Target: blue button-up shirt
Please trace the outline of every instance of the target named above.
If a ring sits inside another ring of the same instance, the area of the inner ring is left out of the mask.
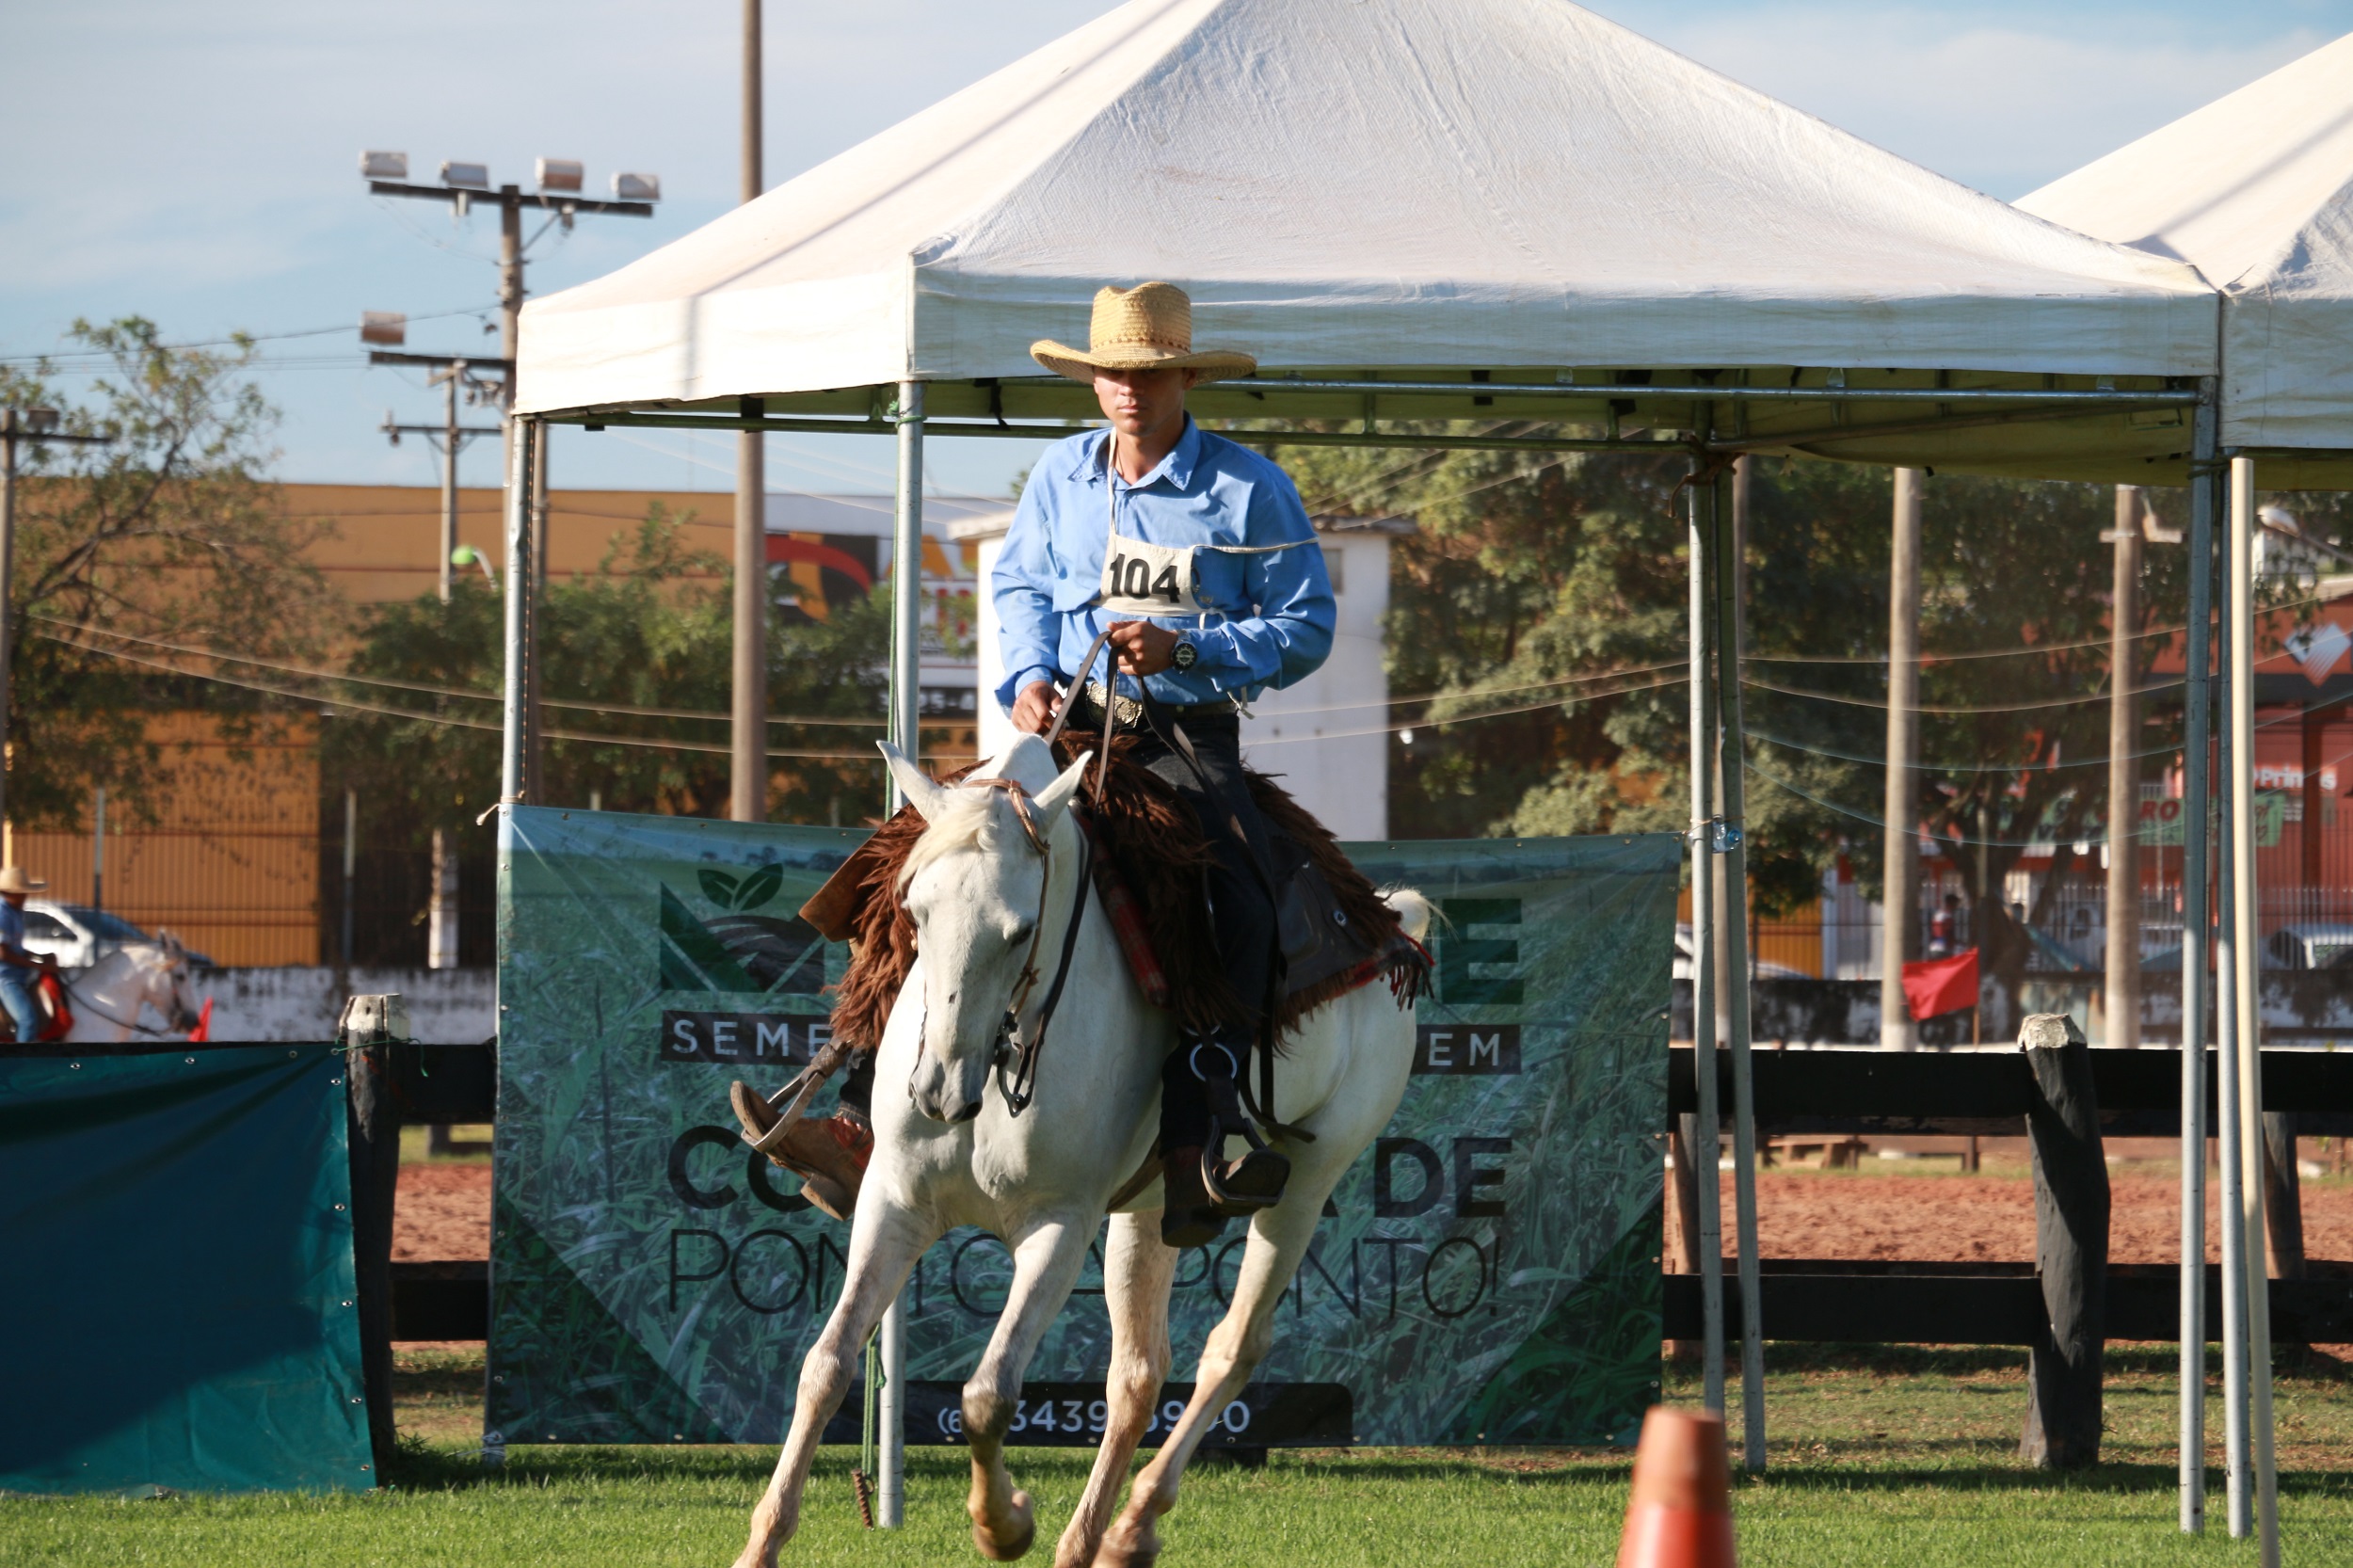
[[[1109,431],[1088,432],[1058,442],[1034,465],[991,580],[1006,677],[995,694],[1008,711],[1019,692],[1039,680],[1070,680],[1097,634],[1115,618],[1096,606],[1107,542],[1106,482],[1118,486],[1120,534],[1164,547],[1292,545],[1296,547],[1250,555],[1203,550],[1195,557],[1199,597],[1215,614],[1152,617],[1158,625],[1186,632],[1199,653],[1192,669],[1153,675],[1144,682],[1160,701],[1185,706],[1290,684],[1320,668],[1330,651],[1337,614],[1325,562],[1294,485],[1279,467],[1262,455],[1200,428],[1188,418],[1186,431],[1167,457],[1131,487],[1103,461]],[[1132,693],[1135,680],[1122,675],[1119,685]],[[1098,653],[1095,673],[1098,680],[1107,656]]]

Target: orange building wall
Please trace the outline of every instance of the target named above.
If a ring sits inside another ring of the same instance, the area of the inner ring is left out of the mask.
[[[110,808],[104,853],[104,906],[150,930],[165,927],[223,965],[311,965],[320,962],[317,859],[319,784],[315,720],[291,719],[261,744],[232,747],[208,714],[183,713],[161,716],[150,724],[149,738],[163,746],[169,783],[155,793],[162,820],[153,825],[133,825],[119,808]],[[85,832],[9,833],[8,856],[50,884],[43,896],[64,903],[89,904],[92,892],[93,840]]]

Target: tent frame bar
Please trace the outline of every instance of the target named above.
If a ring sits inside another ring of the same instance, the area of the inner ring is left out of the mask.
[[[2113,388],[1858,388],[1842,385],[1763,387],[1724,384],[1617,384],[1564,382],[1442,381],[1257,376],[1225,378],[1214,384],[1223,391],[1334,393],[1533,397],[1691,402],[1916,402],[1930,403],[2010,402],[2055,405],[2089,403],[2191,407],[2199,401],[2196,390],[2180,388],[2122,391]],[[1061,387],[1061,377],[1009,377],[997,380],[1000,388]]]
[[[1694,440],[1681,435],[1649,439],[1483,435],[1354,430],[1328,431],[1220,427],[1218,433],[1245,445],[1394,449],[1624,453],[1653,456],[1691,450]],[[2002,424],[2052,421],[2132,411],[2145,405],[2109,399],[2096,404],[2023,408],[1872,424],[1843,424],[1705,442],[1705,451],[1727,453],[1797,449],[1811,443],[1864,440]],[[889,421],[841,418],[639,412],[572,413],[534,416],[595,431],[611,425],[694,431],[893,436],[897,426]],[[927,436],[1050,440],[1100,431],[1101,424],[931,420],[926,424]]]

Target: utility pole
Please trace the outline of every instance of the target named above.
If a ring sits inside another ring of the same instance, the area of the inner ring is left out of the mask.
[[[741,822],[763,820],[767,789],[765,633],[768,590],[764,502],[764,435],[748,430],[739,433],[733,541],[730,817]],[[761,0],[743,0],[741,200],[748,204],[762,194]]]
[[[0,824],[7,822],[7,772],[9,760],[11,688],[10,658],[13,637],[13,556],[16,513],[16,487],[20,443],[105,444],[111,437],[59,433],[59,414],[53,408],[0,409]]]
[[[616,172],[612,180],[614,200],[584,199],[583,167],[576,161],[542,158],[536,162],[536,192],[525,193],[516,184],[490,185],[486,165],[451,161],[441,164],[440,187],[408,184],[406,152],[363,152],[360,167],[373,195],[445,201],[462,217],[476,201],[496,203],[500,214],[499,290],[502,356],[508,368],[504,387],[509,456],[502,471],[512,474],[514,362],[518,356],[520,312],[526,295],[524,265],[529,246],[540,236],[524,239],[521,217],[526,208],[549,213],[549,226],[559,224],[568,232],[580,214],[650,217],[660,195],[659,178],[648,173]],[[533,566],[527,584],[535,599],[545,579],[547,430],[543,425],[533,451],[536,497],[530,520]],[[530,668],[524,694],[527,778],[541,778],[538,670]]]
[[[2138,584],[2142,563],[2141,492],[2137,487],[2116,487],[2114,526],[2103,537],[2114,545],[2111,652],[2105,985],[2105,1046],[2135,1048],[2139,1043],[2140,1013],[2138,811],[2139,805],[2138,706],[2135,694],[2135,638],[2139,629]]]
[[[444,387],[444,419],[440,425],[397,424],[389,410],[381,427],[396,447],[403,434],[420,434],[435,444],[442,459],[441,504],[437,568],[439,598],[445,604],[452,599],[456,568],[453,559],[457,547],[458,457],[465,445],[475,438],[501,434],[504,426],[461,426],[458,422],[458,399],[462,389],[470,402],[504,401],[504,381],[511,379],[511,361],[488,361],[504,371],[501,382],[485,382],[472,373],[486,362],[464,358],[372,351],[371,363],[424,364],[437,366],[427,383]]]
[[[1884,800],[1881,1017],[1882,1047],[1905,1051],[1917,1048],[1917,1034],[1902,984],[1902,966],[1915,949],[1919,927],[1920,869],[1917,838],[1917,760],[1919,667],[1921,495],[1922,471],[1898,467],[1894,471]]]

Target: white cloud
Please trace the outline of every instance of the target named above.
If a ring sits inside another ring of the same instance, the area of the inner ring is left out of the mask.
[[[2084,15],[2108,8],[2042,7],[2043,24],[2031,25],[2025,7],[1926,8],[1906,6],[1769,5],[1680,12],[1661,6],[1620,4],[1600,8],[1698,60],[1928,168],[2007,200],[2013,199],[2307,53],[2334,35],[2303,24],[2310,7],[2233,8],[2241,25],[2217,37],[2184,24],[2174,8],[2142,7],[2136,23]]]

